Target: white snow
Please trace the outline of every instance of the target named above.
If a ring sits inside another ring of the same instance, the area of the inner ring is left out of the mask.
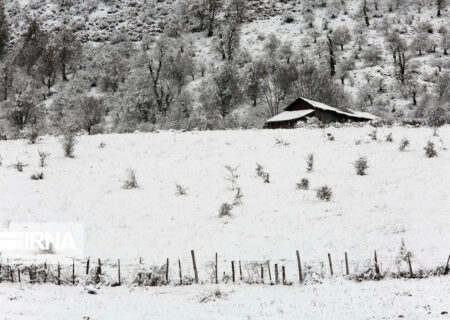
[[[2,284],[0,292],[0,315],[5,319],[33,320],[38,319],[66,319],[117,320],[128,319],[161,320],[260,319],[307,319],[311,320],[338,319],[364,320],[369,319],[406,319],[410,320],[437,319],[448,319],[450,288],[450,277],[443,277],[424,280],[395,280],[357,283],[348,281],[332,280],[316,286],[252,286],[246,285],[232,286],[220,285],[178,287],[134,288],[124,287],[98,289],[96,295],[89,295],[83,287],[32,286],[28,287],[15,284]],[[199,301],[211,295],[216,289],[225,294],[223,298],[217,298],[203,303]]]

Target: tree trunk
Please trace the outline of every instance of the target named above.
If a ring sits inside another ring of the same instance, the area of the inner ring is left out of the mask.
[[[68,79],[67,80],[66,68],[66,64],[64,63],[62,63],[62,77],[63,81],[67,81]]]

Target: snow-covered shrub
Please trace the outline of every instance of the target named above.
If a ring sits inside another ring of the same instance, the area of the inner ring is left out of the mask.
[[[217,301],[215,300],[226,298],[228,294],[220,290],[220,288],[216,288],[210,291],[206,291],[202,293],[199,299],[199,302],[203,303],[212,302]]]
[[[364,281],[379,280],[383,279],[386,276],[387,272],[380,272],[379,268],[377,273],[375,264],[371,261],[367,261],[363,267],[363,271],[358,271],[348,276],[349,279],[354,280],[358,282]]]
[[[368,162],[366,157],[360,157],[359,159],[355,161],[353,165],[354,165],[357,175],[366,175],[367,173],[368,166]]]
[[[98,147],[100,149],[101,149],[105,148],[106,144],[107,143],[101,142]]]
[[[242,203],[243,194],[240,187],[238,187],[236,188],[236,192],[233,202],[233,206],[240,206]]]
[[[24,164],[23,162],[19,161],[18,161],[12,166],[19,172],[23,172],[23,168],[28,166],[28,164]]]
[[[306,164],[306,169],[308,173],[312,172],[314,167],[314,154],[311,153],[307,155]]]
[[[385,138],[385,141],[388,142],[393,142],[393,135],[392,133],[388,133]]]
[[[231,204],[227,203],[223,203],[220,207],[219,212],[219,218],[227,217],[231,217],[232,213],[233,206]]]
[[[161,266],[151,266],[146,268],[142,267],[138,269],[133,277],[132,284],[140,286],[159,286],[166,285],[167,283],[165,276],[167,265]]]
[[[309,179],[305,178],[302,178],[301,182],[299,183],[297,183],[297,189],[300,190],[307,190],[309,189],[309,185],[310,185]]]
[[[236,190],[237,187],[238,189],[238,185],[237,181],[239,177],[238,172],[237,174],[238,167],[236,167],[234,168],[229,165],[226,165],[225,168],[228,172],[228,174],[225,178],[225,180],[229,181],[231,184],[231,190]]]
[[[283,18],[284,23],[291,23],[295,21],[295,20],[292,14],[290,13],[288,13],[284,15]]]
[[[137,182],[136,174],[134,169],[129,168],[127,171],[128,175],[127,179],[125,180],[123,185],[123,189],[134,189],[139,188],[139,186]]]
[[[286,141],[281,138],[276,138],[276,140],[275,144],[278,146],[289,146],[290,144],[290,143]]]
[[[324,185],[317,189],[316,194],[317,198],[324,201],[328,202],[331,200],[332,196],[332,189],[326,185]]]
[[[438,155],[436,150],[435,147],[434,143],[430,141],[428,141],[426,146],[424,147],[425,153],[425,154],[428,158],[432,158],[437,156]]]
[[[47,159],[50,155],[51,154],[44,151],[38,150],[39,158],[39,166],[41,167],[45,167],[47,164]]]
[[[44,178],[44,173],[42,172],[37,172],[33,174],[32,174],[30,178],[33,180],[43,180]]]
[[[39,136],[39,130],[37,126],[35,125],[30,125],[26,130],[26,135],[30,144],[35,144]]]
[[[400,143],[399,150],[401,151],[405,151],[407,147],[408,147],[410,143],[408,139],[407,138],[403,138]]]
[[[176,187],[176,195],[178,196],[182,196],[187,194],[187,189],[183,186],[179,184],[177,184]]]
[[[375,129],[373,130],[372,131],[372,132],[367,135],[371,138],[371,140],[376,141],[377,139],[377,130]]]
[[[335,141],[335,138],[333,134],[329,133],[327,133],[327,139],[330,141]]]
[[[270,175],[266,172],[264,170],[263,166],[257,163],[257,167],[256,170],[257,175],[263,179],[264,183],[270,183]]]
[[[72,158],[74,157],[75,146],[76,142],[76,137],[75,133],[71,130],[66,130],[63,136],[62,143],[64,154],[65,157]]]

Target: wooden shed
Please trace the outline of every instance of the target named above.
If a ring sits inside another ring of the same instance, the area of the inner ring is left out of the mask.
[[[271,118],[266,121],[265,128],[277,129],[280,128],[294,128],[299,121],[305,121],[309,118],[313,117],[318,118],[321,122],[326,124],[336,122],[346,122],[350,121],[355,122],[369,121],[378,119],[379,118],[369,113],[356,111],[348,109],[332,107],[322,103],[302,98],[298,98],[281,112],[281,113]]]

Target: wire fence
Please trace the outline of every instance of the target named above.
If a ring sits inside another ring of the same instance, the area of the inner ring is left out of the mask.
[[[172,260],[168,258],[162,263],[158,264],[148,263],[140,258],[135,262],[124,262],[119,259],[115,261],[97,259],[73,260],[62,263],[55,263],[0,262],[0,284],[6,282],[38,284],[43,283],[51,283],[59,285],[73,285],[88,284],[111,286],[129,285],[146,286],[234,283],[265,284],[281,284],[285,285],[318,283],[327,278],[342,277],[346,279],[359,281],[378,280],[385,278],[423,278],[446,275],[450,274],[450,255],[441,261],[422,260],[416,259],[408,252],[396,257],[383,257],[382,261],[374,251],[373,258],[360,261],[352,260],[346,252],[341,258],[333,258],[330,253],[324,260],[302,260],[299,251],[295,252],[294,259],[288,259],[257,261],[233,260],[220,258],[217,253],[210,258],[203,261],[196,260],[195,252],[191,251],[190,259],[181,259]]]

